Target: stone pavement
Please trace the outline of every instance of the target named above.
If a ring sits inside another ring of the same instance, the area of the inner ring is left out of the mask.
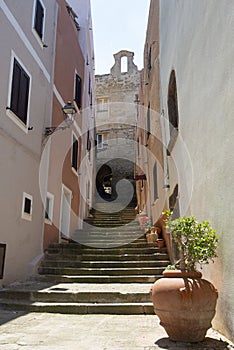
[[[214,349],[212,350],[234,349],[234,346],[218,333],[212,330],[208,330],[206,341],[197,344],[173,342],[169,341],[164,330],[159,324],[158,318],[154,315],[120,315],[73,315],[38,313],[26,313],[0,310],[0,349],[3,350],[156,350],[160,349],[179,350],[185,350],[194,349],[199,350]]]

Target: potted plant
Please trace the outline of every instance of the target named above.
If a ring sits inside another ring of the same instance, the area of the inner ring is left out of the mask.
[[[147,242],[152,244],[156,244],[156,240],[158,239],[157,229],[153,224],[152,226],[152,221],[149,217],[145,216],[143,220],[143,226],[145,231],[145,235]]]
[[[170,339],[176,341],[196,342],[203,341],[207,331],[211,326],[211,322],[215,314],[215,310],[218,293],[214,286],[206,280],[201,278],[202,276],[201,272],[197,270],[197,265],[205,264],[216,257],[216,253],[218,241],[216,233],[207,221],[199,223],[194,216],[186,217],[181,217],[174,220],[170,220],[172,212],[168,211],[165,214],[166,227],[170,232],[173,240],[177,245],[180,255],[180,259],[176,262],[174,266],[171,266],[162,273],[164,277],[155,282],[151,289],[151,296],[153,301],[155,313],[157,314]]]

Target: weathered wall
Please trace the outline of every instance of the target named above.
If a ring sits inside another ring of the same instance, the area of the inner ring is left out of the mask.
[[[96,75],[96,132],[103,135],[103,140],[107,143],[103,149],[97,149],[97,168],[111,160],[118,159],[113,169],[115,173],[123,174],[123,170],[120,159],[122,159],[130,161],[123,164],[128,164],[128,171],[125,175],[132,179],[134,175],[135,149],[135,130],[137,113],[136,98],[138,94],[140,81],[140,72],[133,61],[134,53],[124,50],[114,54],[115,62],[110,74],[100,75]],[[126,72],[121,72],[121,57],[127,57],[128,66]],[[107,103],[105,110],[100,110],[98,103],[99,98],[105,98]],[[114,176],[117,180],[119,176]]]
[[[165,110],[165,116],[168,117],[167,102],[168,87],[170,74],[174,68],[176,76],[179,119],[179,137],[172,151],[170,158],[175,161],[179,179],[179,195],[181,214],[193,214],[200,220],[209,220],[219,235],[219,242],[218,257],[215,264],[210,264],[203,271],[204,277],[210,279],[218,289],[219,295],[216,318],[213,323],[214,327],[234,341],[234,276],[232,272],[234,261],[233,249],[234,245],[233,227],[234,221],[233,213],[234,207],[233,203],[234,185],[233,179],[234,167],[233,155],[234,143],[234,121],[233,117],[234,103],[233,97],[234,89],[234,77],[233,64],[234,48],[232,44],[234,39],[234,3],[230,0],[196,0],[161,0],[160,5],[160,62],[162,91],[161,108]],[[170,171],[170,184],[176,183],[175,175]]]

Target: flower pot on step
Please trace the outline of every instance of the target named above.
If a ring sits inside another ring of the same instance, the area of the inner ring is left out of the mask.
[[[163,274],[165,276],[155,282],[151,289],[151,296],[154,306],[154,310],[160,320],[160,324],[164,327],[170,339],[174,341],[189,342],[199,342],[204,340],[207,331],[211,326],[211,322],[215,314],[215,310],[218,293],[214,286],[208,281],[201,278],[201,273],[193,271],[191,272],[183,272],[180,270],[165,270]]]
[[[156,241],[157,244],[159,248],[160,248],[164,247],[165,243],[164,239],[159,239],[159,237]]]
[[[146,236],[147,242],[150,243],[156,243],[157,237],[158,239],[157,233],[154,233],[150,232],[152,233],[147,233]]]

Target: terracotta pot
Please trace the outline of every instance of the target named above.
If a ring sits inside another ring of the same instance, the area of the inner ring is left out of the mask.
[[[214,286],[206,280],[201,278],[201,272],[182,272],[179,270],[167,270],[163,273],[164,277],[156,281],[152,287],[150,292],[154,306],[154,310],[160,320],[160,323],[164,328],[171,340],[185,342],[199,342],[204,340],[207,331],[211,326],[211,322],[215,314],[215,310],[218,293]]]
[[[156,241],[159,248],[160,248],[164,247],[165,243],[163,239],[157,239]]]

